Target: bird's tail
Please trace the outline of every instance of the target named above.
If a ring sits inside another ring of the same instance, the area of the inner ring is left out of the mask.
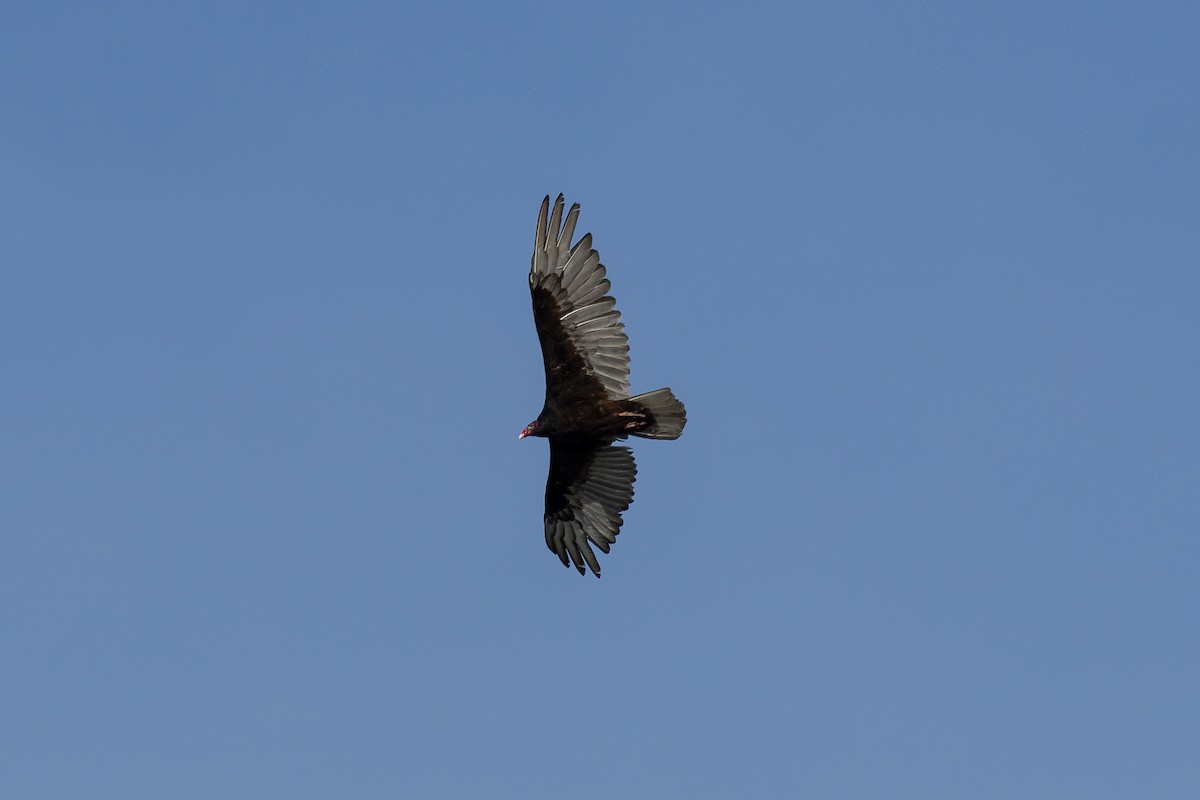
[[[686,411],[684,406],[673,394],[669,388],[662,388],[657,390],[635,396],[631,400],[642,405],[652,415],[654,422],[645,429],[633,432],[633,435],[645,438],[671,440],[679,438],[686,423]]]

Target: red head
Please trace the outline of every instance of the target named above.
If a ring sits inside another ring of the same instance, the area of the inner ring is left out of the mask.
[[[519,435],[518,439],[522,439],[532,435],[536,435],[540,429],[540,423],[536,420],[526,426]]]

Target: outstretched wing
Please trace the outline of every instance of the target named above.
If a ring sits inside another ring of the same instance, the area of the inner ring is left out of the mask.
[[[602,570],[590,545],[595,544],[605,554],[615,541],[622,523],[621,514],[631,505],[636,474],[635,462],[629,447],[583,443],[550,439],[550,466],[545,499],[545,535],[548,548],[556,553],[565,567],[572,563],[582,575],[585,563],[598,578]]]
[[[569,244],[578,220],[579,204],[574,204],[563,220],[564,197],[559,195],[550,214],[549,195],[545,198],[540,210],[529,279],[535,320],[544,357],[548,400],[569,393],[590,398],[629,398],[629,367],[628,340],[613,298],[607,295],[610,285],[596,250],[592,249],[590,233],[584,235],[573,247]]]

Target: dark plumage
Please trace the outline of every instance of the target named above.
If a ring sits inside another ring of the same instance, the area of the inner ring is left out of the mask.
[[[630,448],[612,444],[630,435],[659,439],[678,439],[687,420],[683,404],[666,388],[630,397],[628,342],[614,299],[607,294],[610,286],[589,233],[570,246],[578,218],[578,203],[563,218],[564,200],[560,194],[551,213],[549,196],[541,203],[529,280],[535,321],[544,360],[546,383],[545,405],[537,418],[519,436],[543,436],[550,440],[550,465],[545,498],[545,533],[547,545],[565,565],[573,564],[582,575],[586,565],[598,578],[601,570],[591,545],[607,553],[622,525],[622,514],[632,502],[636,467]]]

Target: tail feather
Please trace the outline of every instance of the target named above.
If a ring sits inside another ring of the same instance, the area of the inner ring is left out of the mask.
[[[631,397],[632,401],[639,403],[647,409],[653,417],[654,423],[642,430],[633,432],[633,435],[645,438],[671,440],[679,438],[686,423],[686,411],[684,405],[674,396],[669,388],[663,388]]]

